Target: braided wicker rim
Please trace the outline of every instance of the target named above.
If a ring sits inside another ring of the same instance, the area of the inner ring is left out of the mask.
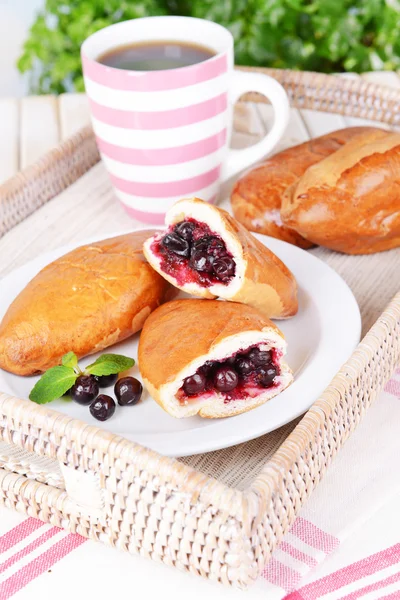
[[[0,501],[10,507],[56,525],[129,551],[138,553],[205,577],[240,587],[246,587],[260,574],[275,547],[293,522],[300,509],[322,477],[334,457],[392,374],[400,359],[400,292],[393,300],[328,387],[250,485],[244,492],[230,488],[173,459],[167,458],[122,438],[40,406],[0,393],[0,440],[77,470],[97,474],[103,495],[102,511],[84,509],[75,502],[59,480],[51,485],[6,469],[7,459],[0,461]],[[91,129],[87,127],[33,165],[0,187],[0,236],[68,186],[100,159]],[[397,126],[400,118],[400,92],[374,84],[311,73],[299,73],[262,69],[250,69],[270,74],[282,83],[289,94],[293,106],[366,118]]]

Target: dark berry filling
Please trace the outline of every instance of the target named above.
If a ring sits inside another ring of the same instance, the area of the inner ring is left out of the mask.
[[[233,367],[229,365],[223,364],[217,368],[214,374],[213,380],[213,384],[214,388],[220,392],[229,392],[235,389],[239,382],[239,377],[237,373]]]
[[[201,394],[206,388],[207,383],[207,379],[204,373],[199,371],[193,375],[186,378],[184,384],[184,388],[186,395],[191,396]]]
[[[171,228],[164,236],[152,242],[151,249],[161,260],[161,267],[164,272],[174,277],[179,285],[192,282],[205,287],[216,284],[228,284],[235,275],[236,265],[232,255],[227,249],[224,241],[219,236],[212,232],[208,226],[193,219],[189,219],[179,223]]]
[[[178,390],[177,395],[178,400],[183,403],[204,397],[217,391],[225,395],[224,402],[228,402],[257,396],[264,390],[278,385],[276,378],[280,373],[279,364],[280,353],[277,349],[267,350],[262,350],[256,345],[221,361],[208,361],[192,375],[184,379],[182,387]]]

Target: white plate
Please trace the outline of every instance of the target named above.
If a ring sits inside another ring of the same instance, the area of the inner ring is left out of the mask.
[[[287,390],[260,407],[239,416],[216,420],[203,419],[197,416],[185,419],[176,419],[167,414],[144,392],[142,402],[133,407],[117,408],[115,415],[108,422],[102,423],[92,418],[87,407],[63,400],[55,401],[47,406],[71,416],[117,433],[168,456],[182,456],[211,451],[243,442],[257,437],[281,426],[305,412],[329,383],[337,371],[350,355],[359,341],[361,328],[360,313],[354,296],[340,276],[324,263],[311,254],[284,242],[258,234],[257,238],[281,258],[297,278],[299,290],[299,312],[294,318],[278,322],[286,337],[288,344],[287,360],[294,373],[295,381]],[[42,255],[6,276],[0,283],[0,320],[11,302],[41,268],[77,246],[70,245]],[[27,399],[37,377],[22,378],[0,370],[0,390]],[[113,351],[137,358],[138,334],[131,339],[113,347]],[[136,365],[130,372],[139,378],[139,371]],[[81,362],[86,365],[94,360],[92,356]],[[92,239],[83,241],[81,245],[96,241]]]

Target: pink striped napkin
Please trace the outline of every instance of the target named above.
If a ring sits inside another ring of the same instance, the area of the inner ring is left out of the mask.
[[[387,385],[379,400],[373,405],[356,431],[339,454],[324,480],[319,486],[268,564],[259,582],[247,593],[247,597],[272,600],[328,600],[364,598],[370,600],[375,598],[400,599],[400,474],[398,465],[400,453],[400,369]],[[208,594],[212,598],[237,598],[233,590],[225,590],[136,557],[126,555],[37,521],[0,508],[0,600],[6,600],[14,595],[22,599],[57,597],[62,598],[81,597],[86,583],[88,592],[98,600],[109,597],[111,593],[124,597],[125,590],[134,582],[136,592],[142,589],[146,595],[160,593],[170,586],[175,591],[174,600],[191,596],[191,600]],[[107,578],[92,575],[107,571]]]
[[[369,410],[364,419],[335,460],[324,480],[314,493],[264,571],[263,576],[271,598],[291,600],[309,600],[343,598],[341,588],[358,581],[358,591],[352,591],[351,599],[363,596],[364,578],[392,563],[400,572],[400,544],[384,544],[388,534],[392,532],[391,518],[370,548],[375,551],[370,556],[361,552],[362,559],[330,573],[327,577],[320,579],[320,564],[335,551],[340,556],[340,547],[358,531],[363,529],[374,514],[391,499],[400,497],[400,473],[399,469],[400,443],[400,370],[398,370],[377,401]],[[397,530],[396,542],[400,542],[400,525]],[[332,593],[338,589],[338,595]]]

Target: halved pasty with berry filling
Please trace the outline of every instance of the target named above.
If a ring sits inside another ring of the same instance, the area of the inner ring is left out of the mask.
[[[240,414],[261,405],[284,390],[294,380],[291,371],[284,361],[286,343],[280,330],[270,321],[253,308],[242,304],[196,299],[170,301],[154,311],[146,321],[140,337],[138,359],[144,384],[154,399],[171,415],[178,418],[196,415],[207,418],[220,418]]]
[[[286,318],[295,315],[298,309],[297,296],[297,285],[294,277],[284,263],[262,244],[227,212],[196,198],[180,200],[167,213],[166,218],[167,232],[155,234],[144,243],[144,254],[154,269],[175,286],[192,295],[208,298],[220,297],[224,299],[254,306],[269,318]]]

